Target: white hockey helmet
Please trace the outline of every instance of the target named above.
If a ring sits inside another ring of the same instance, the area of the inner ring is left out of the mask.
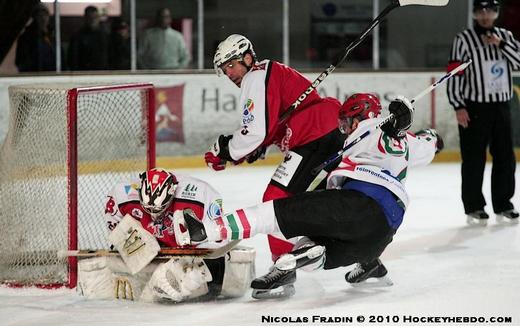
[[[248,52],[252,55],[254,60],[256,61],[256,55],[253,49],[252,43],[244,36],[239,34],[233,34],[228,36],[224,41],[220,42],[216,50],[213,61],[215,70],[218,76],[222,76],[224,73],[220,67],[225,63],[233,59],[241,58]]]
[[[173,200],[176,187],[178,183],[177,179],[174,174],[163,169],[159,168],[155,168],[140,174],[141,183],[139,191],[139,196],[141,205],[146,212],[150,214],[153,220],[158,219],[165,210],[169,207]]]

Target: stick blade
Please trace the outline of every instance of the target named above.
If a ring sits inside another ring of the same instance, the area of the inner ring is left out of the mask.
[[[399,0],[399,5],[401,6],[414,5],[433,6],[444,6],[448,4],[450,0]]]

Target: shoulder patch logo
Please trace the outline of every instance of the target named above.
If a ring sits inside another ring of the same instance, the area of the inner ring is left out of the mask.
[[[213,220],[221,217],[222,213],[221,205],[219,203],[213,202],[212,202],[209,207],[207,211],[207,215]]]
[[[252,112],[254,109],[254,103],[252,99],[248,99],[244,105],[243,112],[243,121],[242,121],[244,125],[249,123],[253,121],[254,120],[254,116],[252,113]]]

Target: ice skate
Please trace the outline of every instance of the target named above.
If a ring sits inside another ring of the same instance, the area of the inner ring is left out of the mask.
[[[348,283],[355,287],[380,287],[391,286],[394,284],[391,280],[387,275],[387,270],[380,260],[378,259],[368,263],[358,263],[354,269],[347,273],[346,272],[345,278]]]
[[[252,297],[256,299],[270,299],[292,297],[295,293],[294,283],[296,280],[296,270],[281,270],[273,266],[268,273],[253,280],[250,286],[253,288]]]
[[[478,210],[469,213],[465,216],[467,216],[467,220],[466,221],[468,225],[485,226],[486,226],[489,218],[489,215],[483,210]]]
[[[510,209],[512,210],[507,210],[496,214],[496,219],[497,223],[504,224],[518,224],[519,222],[519,216],[520,214],[514,209]]]

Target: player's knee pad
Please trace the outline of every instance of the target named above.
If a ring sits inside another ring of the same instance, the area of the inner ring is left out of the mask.
[[[156,266],[156,264],[152,263],[135,275],[131,275],[125,263],[118,257],[94,257],[96,258],[82,259],[78,262],[78,282],[77,291],[82,295],[90,299],[99,299],[104,300],[115,299],[138,300],[144,287]]]
[[[221,291],[221,295],[227,297],[242,297],[250,287],[251,282],[255,277],[255,259],[256,253],[254,249],[249,247],[238,247],[230,251],[225,258],[225,269]]]

